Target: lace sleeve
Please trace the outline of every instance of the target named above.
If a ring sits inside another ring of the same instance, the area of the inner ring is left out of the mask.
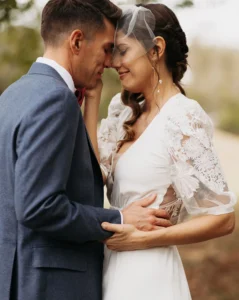
[[[192,100],[187,100],[191,103],[186,110],[182,107],[183,113],[177,112],[167,117],[166,135],[168,139],[168,152],[170,156],[171,164],[171,175],[172,183],[178,198],[182,200],[183,205],[186,209],[187,213],[192,215],[207,214],[219,215],[232,212],[237,199],[234,194],[228,190],[221,167],[212,142],[213,131],[213,127],[210,119],[198,103]],[[181,221],[184,217],[177,216]],[[177,211],[180,215],[180,210]]]
[[[100,165],[102,170],[107,178],[111,170],[112,155],[116,152],[117,148],[117,143],[119,140],[118,124],[120,115],[122,111],[123,111],[125,107],[121,101],[121,95],[117,94],[111,101],[108,111],[108,115],[106,119],[102,119],[100,127],[98,133],[98,145],[100,156]]]

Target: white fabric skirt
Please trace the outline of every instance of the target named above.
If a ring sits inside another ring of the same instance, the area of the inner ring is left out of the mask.
[[[103,276],[103,300],[187,300],[191,300],[190,292],[182,263],[177,249],[174,245],[170,247],[163,247],[146,250],[119,252],[111,251],[105,247],[105,254]]]

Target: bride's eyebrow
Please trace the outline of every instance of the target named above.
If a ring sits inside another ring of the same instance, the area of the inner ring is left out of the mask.
[[[129,46],[127,44],[121,43],[119,44],[114,45],[117,47],[117,48],[123,46]]]

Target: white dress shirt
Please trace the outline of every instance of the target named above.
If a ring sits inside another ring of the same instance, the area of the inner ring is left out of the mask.
[[[38,57],[40,58],[37,58],[36,62],[46,64],[55,69],[63,79],[71,91],[74,93],[76,89],[75,90],[75,86],[72,77],[68,71],[63,67],[53,60],[46,58],[42,57]]]

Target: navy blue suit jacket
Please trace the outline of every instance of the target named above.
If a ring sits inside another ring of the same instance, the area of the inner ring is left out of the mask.
[[[8,88],[0,97],[0,300],[101,300],[103,245],[99,241],[106,239],[110,234],[101,229],[101,223],[105,221],[115,223],[120,223],[120,212],[113,210],[103,210],[103,185],[101,171],[87,135],[81,113],[75,96],[69,89],[64,81],[54,69],[44,64],[34,63],[28,73]]]

